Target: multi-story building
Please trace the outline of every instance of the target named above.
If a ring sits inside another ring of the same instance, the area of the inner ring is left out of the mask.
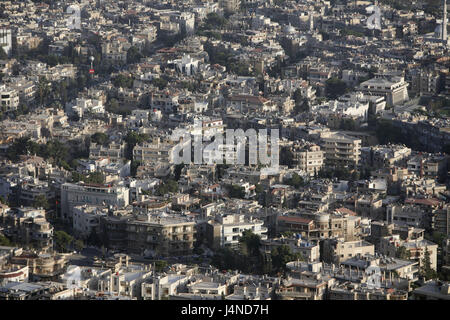
[[[48,182],[42,181],[36,178],[36,179],[25,181],[19,184],[18,193],[18,198],[20,203],[24,205],[30,205],[28,206],[34,205],[36,198],[40,197],[44,197],[47,201],[50,204],[54,203],[55,197],[55,191],[49,186]]]
[[[284,245],[289,247],[293,253],[300,253],[304,260],[310,262],[319,261],[320,257],[320,249],[319,244],[303,239],[300,237],[294,237],[290,238],[274,238],[261,241],[261,245],[260,250],[265,253],[270,253],[273,249]]]
[[[361,139],[354,138],[347,135],[336,132],[326,132],[321,134],[322,145],[321,146],[324,152],[326,160],[333,163],[345,165],[355,166],[359,164],[361,151]]]
[[[267,228],[263,226],[264,222],[261,220],[249,218],[241,214],[230,214],[228,215],[218,216],[216,219],[208,223],[206,230],[208,242],[212,247],[216,248],[232,246],[237,246],[239,243],[239,239],[245,230],[250,230],[254,233],[260,236],[262,240],[267,240]]]
[[[195,231],[195,222],[189,218],[175,214],[160,215],[150,214],[134,215],[126,214],[122,216],[115,215],[101,216],[99,229],[107,247],[115,249],[125,249],[129,252],[133,253],[144,254],[155,257],[173,255],[186,255],[192,253]]]
[[[292,152],[294,156],[293,159],[294,163],[296,163],[297,167],[312,176],[316,175],[322,167],[324,163],[324,151],[321,150],[320,146],[312,144],[297,148],[295,145],[292,149]]]
[[[390,256],[395,257],[398,253],[399,247],[404,247],[409,254],[411,260],[417,261],[420,267],[423,267],[423,265],[425,254],[428,251],[430,258],[430,267],[436,271],[437,265],[437,253],[438,245],[432,242],[425,239],[406,240],[402,240],[399,235],[392,235],[390,236],[380,238],[380,253]]]
[[[42,253],[24,252],[21,254],[15,256],[11,258],[11,263],[18,265],[25,265],[29,267],[29,273],[31,281],[42,280],[55,280],[65,271],[67,263],[67,258],[63,255],[52,253]]]
[[[407,161],[407,165],[408,171],[416,174],[417,176],[424,177],[434,178],[443,177],[447,174],[447,164],[448,160],[446,155],[426,155],[420,154],[413,157]]]
[[[136,145],[133,149],[133,160],[138,161],[142,163],[149,162],[163,162],[167,163],[172,161],[172,150],[174,147],[174,145],[159,142],[159,140],[154,143],[143,143]]]
[[[334,238],[335,239],[325,239],[323,242],[323,246],[322,257],[324,262],[338,264],[343,261],[359,255],[363,256],[367,254],[374,255],[375,247],[374,245],[368,242],[363,240],[351,241],[345,241]]]
[[[277,233],[292,232],[300,234],[302,238],[306,238],[309,240],[315,240],[331,238],[342,238],[346,241],[356,240],[361,230],[360,222],[362,218],[344,213],[344,214],[338,212],[332,213],[306,212],[306,211],[296,215],[282,215],[277,217],[276,222],[276,227]]]
[[[12,88],[5,85],[0,85],[0,107],[2,112],[8,112],[12,111],[17,110],[17,109],[19,105],[19,95],[18,91]]]
[[[391,167],[407,159],[411,154],[411,149],[403,145],[377,145],[379,146],[365,147],[361,147],[361,162],[365,165],[378,168]]]
[[[85,238],[89,237],[92,233],[96,233],[99,223],[100,217],[107,214],[107,210],[100,206],[89,206],[85,204],[81,206],[75,206],[73,209],[73,229],[79,237]]]
[[[396,76],[376,75],[375,77],[369,80],[365,81],[360,84],[359,89],[362,92],[366,95],[385,96],[387,105],[391,106],[399,104],[409,100],[407,88],[408,87],[408,83],[404,81],[404,77]]]
[[[450,300],[450,282],[443,282],[439,280],[434,280],[436,281],[431,281],[426,283],[422,286],[414,290],[412,296],[412,300]]]
[[[22,244],[28,246],[28,245],[45,252],[49,251],[53,249],[53,226],[45,219],[45,210],[28,207],[17,208],[16,212],[10,211],[3,217],[3,221],[5,228],[5,233],[14,241]]]
[[[125,157],[126,144],[124,143],[111,143],[107,146],[99,145],[95,143],[91,143],[89,151],[89,158],[92,159],[104,158],[108,158],[112,160],[120,160]]]
[[[67,221],[71,221],[73,217],[73,209],[75,206],[87,204],[88,205],[99,205],[125,207],[129,204],[129,189],[123,186],[115,185],[87,184],[79,183],[75,184],[71,183],[64,183],[61,187],[61,218]]]
[[[12,50],[13,43],[12,42],[12,33],[11,29],[3,28],[1,28],[0,31],[0,46],[6,54],[6,55],[10,55],[10,54]]]

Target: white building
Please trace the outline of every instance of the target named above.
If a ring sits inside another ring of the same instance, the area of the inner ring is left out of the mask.
[[[376,75],[375,77],[360,84],[359,90],[367,95],[380,96],[385,96],[386,98],[387,105],[391,106],[400,104],[404,102],[409,100],[408,91],[407,92],[408,83],[404,81],[404,77],[396,76]]]
[[[2,28],[1,30],[0,28],[0,47],[2,47],[4,51],[7,55],[10,55],[12,48],[12,36],[11,29],[6,29]]]
[[[75,114],[82,118],[84,114],[85,113],[89,112],[90,113],[104,113],[105,109],[103,104],[101,100],[91,99],[80,98],[76,98],[76,100],[70,103],[66,104],[66,112],[69,114]]]
[[[73,209],[75,206],[87,204],[88,205],[99,205],[123,207],[128,206],[129,202],[129,189],[123,186],[117,186],[77,183],[79,184],[65,183],[61,187],[61,217],[65,220],[71,220],[73,217]]]
[[[5,85],[0,85],[0,105],[1,111],[6,112],[13,111],[17,109],[19,105],[19,96],[18,91]]]
[[[263,227],[264,221],[246,217],[240,214],[232,214],[216,217],[216,220],[208,223],[208,236],[213,245],[222,247],[227,246],[234,246],[238,244],[240,238],[245,230],[251,230],[255,234],[260,235],[262,240],[266,240],[267,236],[266,234],[268,230],[266,227]]]
[[[174,60],[173,63],[175,64],[177,71],[178,71],[185,74],[189,76],[192,75],[198,71],[199,65],[200,60],[194,58],[189,55],[185,55],[180,59]]]
[[[88,238],[91,233],[92,233],[99,224],[99,217],[107,214],[106,210],[102,207],[96,206],[80,205],[82,206],[75,206],[73,209],[73,229],[76,233],[78,235],[83,238]]]

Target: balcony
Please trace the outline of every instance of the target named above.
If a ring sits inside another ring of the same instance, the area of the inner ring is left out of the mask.
[[[260,230],[261,233],[267,233],[268,232],[268,228],[266,227],[261,227]]]

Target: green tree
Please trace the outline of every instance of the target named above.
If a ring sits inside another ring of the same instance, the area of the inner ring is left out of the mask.
[[[325,86],[327,97],[331,99],[335,99],[340,96],[344,94],[347,90],[347,86],[345,82],[337,78],[330,78],[325,82]]]
[[[155,271],[158,272],[163,272],[168,265],[167,261],[163,260],[159,260],[155,261]]]
[[[239,242],[241,245],[242,250],[244,254],[245,255],[258,256],[260,252],[259,253],[260,243],[261,237],[258,235],[254,233],[249,229],[250,230],[245,230],[242,232],[242,236],[239,238]]]
[[[0,246],[11,246],[9,247],[13,246],[13,245],[10,240],[6,237],[4,235],[0,234]]]
[[[49,204],[47,198],[43,195],[39,195],[34,199],[33,203],[33,207],[36,208],[42,208],[46,210],[50,209],[49,208]]]
[[[289,261],[303,260],[303,258],[300,253],[294,254],[291,250],[289,246],[285,245],[282,245],[278,247],[273,249],[271,253],[272,265],[274,271],[276,272],[285,273],[287,270],[286,263],[291,262]]]
[[[431,268],[431,262],[430,253],[427,247],[425,249],[424,257],[422,260],[422,265],[419,272],[421,276],[423,276],[426,280],[433,279],[437,278],[437,274],[435,270]]]
[[[127,54],[127,63],[129,64],[138,63],[143,56],[142,55],[137,47],[133,46],[132,46],[128,49]]]
[[[0,46],[0,60],[1,58],[3,60],[8,59],[8,57],[2,46]]]
[[[174,180],[170,179],[165,182],[161,183],[156,189],[156,195],[162,196],[169,193],[176,193],[178,190],[178,183]]]
[[[105,183],[105,178],[103,174],[103,173],[97,171],[89,174],[83,181],[86,183],[102,184]]]
[[[133,158],[132,152],[134,147],[139,143],[146,142],[149,138],[150,137],[146,134],[139,134],[133,131],[128,131],[127,135],[124,140],[127,144],[126,157],[127,159],[132,160]]]
[[[74,245],[77,251],[82,251],[85,247],[84,241],[79,239],[75,241]]]
[[[302,177],[300,177],[297,173],[293,173],[292,177],[288,179],[286,183],[298,189],[304,185],[304,181]]]
[[[65,232],[66,231],[55,231],[53,237],[55,246],[57,250],[61,252],[65,252],[67,251],[69,246],[73,241],[73,237]]]
[[[137,172],[137,168],[142,165],[141,161],[136,161],[132,160],[130,166],[130,175],[134,177],[135,175],[136,177]]]
[[[108,140],[108,135],[104,133],[100,132],[96,132],[98,133],[93,134],[90,139],[91,139],[91,142],[93,142],[97,144],[105,145]]]
[[[168,82],[168,81],[162,78],[153,78],[151,82],[154,86],[158,87],[159,90],[162,90],[167,86]]]
[[[229,188],[229,196],[232,198],[237,198],[244,199],[245,197],[245,191],[244,187],[242,187],[238,185],[231,185]]]
[[[264,187],[260,184],[256,184],[255,186],[255,190],[256,194],[260,194],[264,192]]]
[[[134,81],[132,77],[128,77],[122,74],[120,74],[113,78],[112,81],[113,85],[117,87],[128,88],[132,88],[133,86],[133,81]]]
[[[50,93],[50,83],[45,77],[41,76],[39,79],[38,85],[38,89],[40,105],[43,106],[46,102],[48,97]]]
[[[294,163],[293,160],[294,159],[294,155],[291,150],[287,147],[282,147],[280,151],[280,164],[282,165],[286,165],[291,168]]]

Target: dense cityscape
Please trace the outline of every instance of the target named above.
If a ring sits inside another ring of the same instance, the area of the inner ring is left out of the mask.
[[[448,5],[445,0],[183,0],[54,0],[0,1],[0,300],[185,300],[450,300],[450,38],[448,34]]]

